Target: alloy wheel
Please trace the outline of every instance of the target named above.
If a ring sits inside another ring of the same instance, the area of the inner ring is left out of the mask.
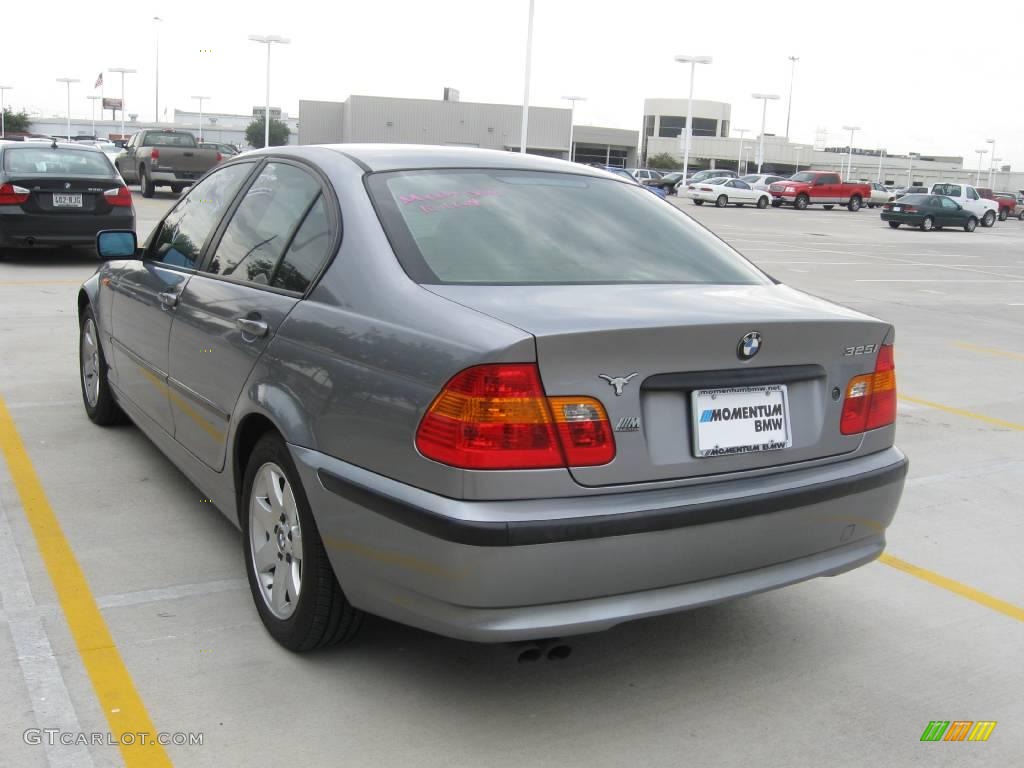
[[[267,462],[259,468],[253,482],[249,505],[249,550],[260,593],[267,607],[276,618],[286,620],[294,613],[301,591],[303,556],[302,534],[298,510],[292,488],[283,470],[274,462]]]
[[[98,402],[100,383],[100,370],[98,340],[96,329],[93,319],[89,316],[83,325],[81,335],[81,372],[86,398],[89,406],[94,408]]]

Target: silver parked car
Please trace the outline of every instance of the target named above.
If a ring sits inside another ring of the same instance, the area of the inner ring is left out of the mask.
[[[276,147],[246,154],[215,167],[177,202],[140,249],[131,231],[102,232],[97,246],[108,260],[79,292],[81,383],[86,414],[100,426],[126,415],[241,529],[249,581],[259,614],[271,634],[287,648],[302,650],[349,639],[365,611],[453,637],[486,642],[546,638],[606,629],[626,620],[678,611],[850,570],[878,558],[902,491],[908,461],[894,445],[896,399],[892,325],[777,283],[689,217],[639,186],[578,164],[499,151],[380,145]]]

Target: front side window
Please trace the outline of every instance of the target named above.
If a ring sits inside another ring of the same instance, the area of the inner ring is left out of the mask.
[[[219,169],[194,186],[165,218],[149,251],[149,258],[166,264],[191,268],[197,265],[204,246],[241,184],[252,170],[254,163],[241,163]]]
[[[282,255],[309,209],[320,192],[320,184],[308,172],[291,165],[272,162],[267,164],[246,192],[223,234],[208,268],[210,273],[242,281],[270,285]]]
[[[767,284],[767,279],[726,244],[711,235],[675,207],[662,202],[641,187],[608,179],[576,174],[480,169],[383,172],[368,177],[369,192],[400,262],[412,279],[424,284],[545,284],[642,283]]]

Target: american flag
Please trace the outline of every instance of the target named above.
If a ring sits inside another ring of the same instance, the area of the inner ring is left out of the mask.
[[[97,88],[101,88],[103,85],[103,73],[101,72],[98,76],[94,85],[94,89]]]

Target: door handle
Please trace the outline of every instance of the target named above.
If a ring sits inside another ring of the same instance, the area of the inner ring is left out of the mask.
[[[237,318],[236,325],[243,334],[254,337],[262,337],[266,335],[269,327],[267,323],[261,320],[246,318]]]
[[[170,291],[166,292],[161,292],[156,295],[163,309],[171,309],[177,306],[180,294],[174,291]]]

